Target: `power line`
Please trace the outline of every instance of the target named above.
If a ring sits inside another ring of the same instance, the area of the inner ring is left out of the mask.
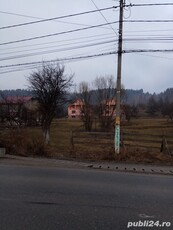
[[[91,47],[101,45],[112,43],[116,42],[118,40],[113,39],[111,40],[107,40],[81,45],[66,47],[69,45],[73,45],[75,43],[63,44],[65,45],[60,45],[60,47],[65,46],[67,46],[64,48],[63,48],[43,50],[45,47],[40,48],[36,51],[31,53],[25,53],[31,51],[34,49],[18,51],[18,53],[21,52],[19,53],[25,52],[22,54],[15,55],[11,56],[7,56],[2,58],[0,58],[0,61],[10,60],[20,58],[28,57],[46,54],[46,55],[52,53],[68,51],[70,51],[78,49]],[[153,41],[162,43],[165,42],[173,42],[173,37],[167,36],[169,37],[154,37],[136,38],[124,38],[123,41],[126,42],[145,42],[149,43],[153,42]],[[92,42],[101,39],[97,39],[95,40],[91,40],[86,42]],[[10,53],[6,53],[6,55],[15,53],[17,52],[12,52]],[[52,46],[50,47],[46,47],[47,48],[53,48],[56,46]],[[84,41],[78,43],[83,43],[86,41]],[[38,51],[39,49],[40,49],[44,51]],[[2,55],[5,55],[5,53],[2,53]]]
[[[90,29],[96,28],[111,24],[118,23],[118,21],[115,21],[113,22],[101,24],[96,25],[83,28],[76,29],[67,31],[65,31],[57,33],[50,34],[34,37],[29,38],[18,40],[13,41],[2,43],[0,43],[0,47],[2,45],[7,45],[17,43],[28,41],[39,39],[41,39],[49,37],[56,36],[60,35],[65,34],[76,32],[77,32]]]
[[[56,20],[52,20],[52,21],[60,23],[73,25],[84,26],[91,26],[88,24],[79,23],[75,22],[69,21]],[[18,14],[12,13],[1,11],[0,12],[0,13],[4,13],[7,14],[20,16],[29,18],[38,19],[44,20],[45,18],[36,17],[27,15]],[[111,28],[103,27],[106,29],[110,29]]]
[[[144,3],[140,4],[127,4],[123,7],[132,7],[136,6],[134,7],[143,6],[172,6],[173,4],[173,3]],[[0,11],[0,13],[11,15],[24,17],[28,18],[39,19],[43,20],[47,20],[48,19],[44,19],[39,17],[27,15],[15,13],[4,11]],[[118,6],[113,6],[115,7],[110,7],[110,9],[113,8],[115,8],[113,9],[120,7]],[[109,8],[108,6],[107,10]],[[51,19],[54,20],[56,19]],[[102,10],[101,8],[100,10]],[[65,21],[64,23],[66,23]]]
[[[0,13],[5,14],[11,15],[24,17],[28,18],[39,19],[43,19],[43,18],[32,16],[21,14],[15,13],[4,11],[0,11]]]
[[[29,22],[18,24],[12,25],[1,27],[0,28],[1,30],[4,29],[14,28],[17,27],[30,25],[38,23],[40,23],[54,20],[67,18],[70,17],[78,16],[86,14],[94,13],[100,11],[108,10],[110,9],[117,8],[116,6],[114,7],[109,7],[95,10],[82,12],[73,14],[67,15],[56,17],[45,19],[35,21],[31,22]]]
[[[13,65],[0,66],[0,68],[5,68],[20,67],[17,69],[12,69],[5,71],[1,71],[0,74],[3,74],[13,72],[26,70],[26,68],[28,69],[32,69],[40,67],[38,65],[42,64],[43,62],[48,63],[54,62],[77,61],[93,58],[110,55],[117,54],[117,52],[113,51],[115,52],[109,52],[98,54],[89,55],[85,56],[76,57],[66,58],[58,59],[47,61],[43,61],[27,63],[21,63]],[[123,51],[124,54],[137,53],[146,53],[151,52],[149,53],[156,52],[173,52],[173,49],[169,50],[163,50],[159,49],[155,50],[151,50],[147,49],[149,50],[127,50]]]
[[[150,32],[162,32],[169,31],[173,31],[173,29],[150,29],[146,30],[129,30],[124,32],[129,33],[137,33]]]
[[[101,27],[107,25],[109,25],[114,24],[119,22],[117,21],[113,21],[115,22],[111,22],[97,25],[85,27],[86,28],[81,28],[73,30],[65,31],[57,33],[45,35],[34,37],[18,40],[12,41],[10,42],[0,43],[0,45],[5,45],[17,43],[28,41],[39,39],[41,39],[49,37],[56,36],[64,34],[76,32],[84,30],[86,30],[94,28]],[[173,21],[173,20],[123,20],[123,22],[130,23],[130,22],[133,23],[152,23],[150,22],[156,23],[160,22],[167,23],[172,23]]]
[[[91,1],[99,12],[106,22],[109,23],[108,21],[101,11],[97,6],[94,1],[95,0],[91,0]],[[113,31],[116,35],[117,37],[117,33],[111,25],[108,26],[113,30]]]
[[[68,24],[82,26],[91,26],[87,24],[85,24],[74,22],[65,21],[59,20],[52,20],[52,21],[65,24]],[[7,14],[20,16],[29,18],[38,19],[44,20],[45,18],[36,17],[27,15],[24,15],[12,13],[1,11],[0,12],[1,13],[6,13]],[[110,29],[108,28],[104,27],[106,28],[104,29]]]
[[[104,34],[101,34],[89,36],[73,38],[69,39],[65,39],[56,41],[46,42],[33,44],[27,45],[27,47],[31,47],[40,46],[44,45],[51,44],[59,43],[69,41],[74,41],[84,39],[95,37],[104,36],[108,36],[113,34],[111,33],[106,34],[108,33]],[[158,32],[173,31],[173,30],[169,29],[165,30],[160,30],[161,29],[157,30],[135,30],[125,31],[125,33],[137,33],[154,32]],[[12,47],[1,48],[0,51],[7,50],[22,48],[26,48],[26,45],[22,45],[18,46]],[[128,36],[135,36],[133,35],[125,35]],[[144,36],[142,35],[134,35],[137,36]],[[151,35],[154,36],[156,35]],[[157,34],[156,36],[158,36]]]
[[[73,38],[69,39],[65,39],[61,40],[48,42],[40,43],[33,44],[27,45],[27,46],[28,47],[32,47],[44,45],[50,44],[61,43],[61,42],[74,41],[84,39],[96,37],[103,36],[108,36],[113,34],[111,33],[107,33],[109,34],[101,34],[89,36],[81,37]],[[19,46],[11,47],[0,49],[0,51],[7,50],[22,48],[26,48],[26,46],[26,45],[23,45]]]
[[[134,49],[130,50],[125,50],[121,52],[125,54],[132,53],[149,53],[147,52],[151,53],[166,52],[171,53],[169,52],[173,52],[173,49]]]
[[[141,7],[146,6],[173,6],[173,3],[144,3],[140,4],[133,4],[125,5],[126,8],[126,6],[129,7],[129,6],[134,7],[134,6],[137,7],[143,6]]]
[[[83,45],[70,47],[65,48],[57,49],[50,50],[37,52],[26,54],[17,55],[13,56],[3,57],[5,58],[0,58],[0,61],[3,61],[13,59],[22,58],[32,56],[40,55],[44,54],[48,54],[58,52],[67,51],[74,50],[82,48],[94,47],[93,46],[106,44],[110,43],[114,43],[115,41],[115,39],[111,40],[100,42]]]
[[[20,66],[25,66],[39,64],[44,63],[42,62],[48,63],[62,61],[77,60],[89,58],[96,57],[111,55],[119,53],[117,52],[119,51],[114,51],[112,52],[108,52],[97,54],[81,56],[68,58],[57,59],[45,61],[38,61],[34,62],[22,63],[7,65],[0,66],[0,69],[5,68],[15,67]],[[157,53],[162,52],[169,53],[173,52],[173,49],[133,49],[129,50],[123,50],[122,52],[123,54],[138,53]]]
[[[110,40],[106,40],[98,42],[96,42],[93,41],[102,40],[102,38],[101,38],[97,39],[88,41],[87,42],[95,42],[94,43],[92,43],[81,45],[66,47],[69,45],[73,45],[74,43],[59,45],[59,47],[66,46],[65,48],[52,49],[48,50],[44,50],[42,49],[50,48],[54,48],[55,46],[46,47],[38,48],[37,51],[31,53],[25,53],[34,50],[36,49],[31,49],[27,50],[17,51],[19,53],[25,52],[23,53],[25,54],[21,54],[13,56],[9,56],[1,58],[0,57],[0,61],[3,61],[13,59],[22,58],[32,56],[47,54],[58,52],[69,51],[78,49],[91,47],[101,45],[117,42],[118,41],[114,39]],[[124,38],[123,41],[128,42],[150,42],[151,44],[151,41],[163,42],[173,42],[173,37],[147,37],[143,38]],[[11,52],[9,53],[1,53],[0,55],[6,55],[16,53],[17,52]],[[86,41],[79,41],[77,44],[86,42]],[[44,51],[38,51],[39,50],[43,50]],[[109,37],[112,38],[114,37]]]
[[[158,56],[154,55],[141,53],[137,53],[136,55],[145,56],[155,58],[164,59],[169,60],[173,60],[173,58],[166,57],[160,56],[156,55]]]
[[[93,42],[103,40],[103,42],[104,42],[108,41],[105,39],[112,39],[115,37],[111,36],[106,36],[108,37],[98,37],[94,39],[90,39],[84,40],[78,38],[72,39],[68,39],[67,41],[73,41],[73,42],[61,44],[60,45],[58,44],[57,46],[57,43],[61,43],[66,41],[66,40],[62,41],[58,41],[54,42],[51,43],[56,43],[56,45],[46,46],[38,48],[34,48],[22,50],[12,51],[13,52],[0,53],[0,56],[5,55],[13,54],[17,52],[18,53],[27,52],[34,51],[32,50],[36,51],[45,49],[61,47],[66,46],[67,49],[67,46],[76,44],[76,40],[77,40],[77,44],[81,44],[89,42]],[[89,36],[87,37],[83,37],[83,39],[97,37],[95,36]],[[90,46],[90,43],[87,45]],[[21,46],[24,47],[26,48],[26,46]],[[44,43],[42,44],[46,44],[48,43]]]
[[[103,53],[97,54],[89,55],[77,57],[67,58],[57,59],[46,61],[37,61],[35,62],[21,63],[9,65],[0,66],[1,70],[3,68],[15,67],[20,66],[24,66],[36,64],[40,64],[44,62],[47,63],[62,61],[73,60],[78,59],[82,59],[94,57],[98,57],[102,56],[115,54],[115,52],[105,52],[107,53]]]
[[[150,19],[152,20],[123,20],[123,22],[130,23],[128,22],[135,23],[172,23],[173,22],[172,18],[171,20],[167,19],[169,20],[165,19],[167,20],[154,20]]]

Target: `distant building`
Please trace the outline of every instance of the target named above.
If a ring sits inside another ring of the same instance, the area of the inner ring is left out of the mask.
[[[4,102],[6,104],[22,104],[26,103],[32,99],[32,97],[30,96],[6,96],[8,97],[4,97],[6,98],[0,102]]]
[[[111,117],[115,117],[116,115],[116,100],[114,99],[110,99],[106,100],[103,100],[101,103],[101,111],[102,109],[101,114],[102,116]]]
[[[116,100],[114,99],[110,99],[106,100],[103,100],[101,104],[102,116],[111,117],[116,117]],[[121,119],[124,120],[126,119],[124,108],[124,106],[122,105],[120,106],[121,110]]]
[[[8,96],[6,97],[4,98],[6,99],[1,100],[0,103],[1,106],[9,107],[11,111],[12,109],[13,111],[18,110],[19,106],[21,107],[22,106],[29,110],[34,110],[38,109],[38,101],[34,98],[30,96]]]
[[[68,106],[68,118],[73,119],[75,118],[80,119],[83,115],[82,111],[85,105],[83,101],[80,99],[78,99],[76,100]]]
[[[83,112],[83,111],[85,107],[85,103],[80,99],[78,99],[73,102],[74,103],[69,104],[68,109],[68,118],[73,119],[79,119],[84,115]],[[101,116],[111,117],[115,117],[116,115],[116,100],[114,99],[110,99],[106,100],[103,100],[100,105],[100,112]],[[122,119],[125,119],[125,114],[123,106],[121,104],[121,115]]]
[[[39,105],[38,100],[32,97],[28,96],[7,96],[7,97],[0,101],[1,113],[1,120],[7,121],[7,123],[11,122],[11,125],[15,123],[18,124],[19,122],[21,123],[25,123],[25,125],[37,124],[39,122],[40,118]]]

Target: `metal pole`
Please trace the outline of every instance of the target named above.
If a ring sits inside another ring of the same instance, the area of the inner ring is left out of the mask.
[[[118,55],[117,72],[117,78],[116,95],[116,111],[115,128],[115,153],[118,154],[120,153],[120,122],[121,110],[120,106],[121,96],[121,76],[122,58],[122,42],[123,24],[123,11],[124,1],[126,0],[120,0],[120,5],[119,22],[119,30],[118,47]]]

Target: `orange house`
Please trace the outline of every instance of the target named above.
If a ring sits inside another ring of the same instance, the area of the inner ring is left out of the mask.
[[[116,103],[115,99],[110,99],[106,100],[103,100],[101,104],[102,114],[102,116],[113,117],[117,116],[116,115]]]
[[[102,108],[102,116],[111,117],[116,117],[116,100],[114,99],[109,99],[107,100],[103,100],[101,104]],[[119,106],[121,107],[121,119],[124,120],[125,118],[125,114],[123,105]]]
[[[73,103],[68,106],[68,118],[73,119],[73,118],[77,118],[79,119],[83,116],[82,112],[83,106],[84,108],[84,103],[81,99],[77,99],[77,100],[73,102]]]
[[[84,108],[85,104],[81,99],[77,99],[77,100],[73,102],[73,103],[68,106],[68,118],[75,118],[80,119],[83,115],[82,111]],[[103,100],[101,104],[101,111],[100,111],[102,116],[111,117],[115,117],[116,115],[116,100],[114,99],[109,99],[107,100]],[[121,116],[123,120],[125,117],[125,115],[124,110],[122,104],[121,107]]]

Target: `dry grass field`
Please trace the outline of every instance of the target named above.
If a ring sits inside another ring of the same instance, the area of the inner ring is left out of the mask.
[[[162,118],[156,118],[150,119],[152,118],[144,118],[146,119],[139,118],[141,119],[136,119],[129,123],[127,123],[122,126],[122,132],[124,136],[125,143],[128,145],[128,143],[129,143],[133,145],[143,146],[146,141],[145,146],[151,149],[160,149],[162,139],[165,137],[171,149],[173,146],[173,122],[167,120]]]
[[[167,149],[163,154],[160,151],[163,135],[165,135],[170,154],[173,150],[173,122],[167,120],[163,118],[139,118],[133,120],[128,123],[127,122],[123,123],[121,128],[123,135],[123,146],[121,154],[115,157],[114,150],[114,138],[113,129],[108,133],[96,133],[98,132],[88,133],[85,132],[81,121],[77,120],[59,119],[54,120],[51,127],[51,142],[49,146],[45,146],[42,140],[42,132],[41,127],[32,127],[16,129],[5,129],[0,131],[0,144],[4,144],[7,148],[7,152],[10,154],[14,154],[26,156],[31,155],[52,157],[59,158],[73,158],[95,160],[111,160],[133,162],[162,163],[173,164],[173,156],[169,155]],[[73,132],[73,140],[72,137],[72,130]]]

